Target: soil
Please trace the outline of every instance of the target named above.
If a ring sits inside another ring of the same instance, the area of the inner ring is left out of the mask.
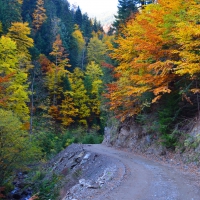
[[[177,167],[178,165],[171,166],[167,163],[160,163],[143,156],[134,154],[133,153],[116,149],[99,144],[100,145],[85,145],[84,148],[87,151],[92,152],[106,157],[108,161],[108,158],[117,160],[125,166],[125,173],[116,172],[114,177],[117,181],[113,179],[109,183],[99,190],[92,198],[86,195],[84,198],[75,198],[73,199],[82,200],[92,199],[95,200],[200,200],[200,173],[196,172],[192,173],[182,171],[180,167]],[[120,169],[121,168],[116,166],[119,172]],[[111,187],[108,185],[115,185],[115,187]],[[117,178],[118,175],[121,178]]]

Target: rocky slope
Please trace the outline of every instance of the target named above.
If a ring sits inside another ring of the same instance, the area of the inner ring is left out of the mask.
[[[125,167],[123,163],[117,159],[113,158],[86,150],[87,145],[76,144],[72,144],[67,148],[63,151],[58,154],[45,168],[47,169],[51,169],[51,173],[60,174],[64,177],[62,181],[62,188],[60,191],[60,199],[65,200],[75,199],[80,200],[87,199],[87,200],[91,199],[95,196],[102,195],[106,190],[106,192],[112,189],[118,185],[123,178],[125,171]]]
[[[182,131],[182,135],[179,136],[179,140],[176,147],[173,149],[167,148],[162,144],[162,140],[159,135],[156,131],[149,131],[153,126],[150,118],[148,118],[149,124],[144,125],[138,124],[135,120],[131,119],[123,123],[116,123],[116,122],[109,126],[105,128],[105,134],[103,144],[119,148],[124,148],[136,153],[142,154],[157,160],[162,160],[168,162],[173,162],[176,164],[182,164],[186,169],[191,167],[196,169],[200,171],[200,126],[200,121],[196,119],[190,121],[190,123],[186,123]]]

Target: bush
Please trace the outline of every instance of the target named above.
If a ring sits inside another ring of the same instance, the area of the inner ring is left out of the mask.
[[[166,147],[166,148],[170,148],[175,149],[175,148],[177,144],[177,137],[176,137],[172,134],[163,134],[161,137],[162,142],[161,140],[162,145]]]
[[[34,176],[33,177],[32,182],[34,182],[34,190],[36,194],[34,195],[38,197],[38,200],[47,200],[52,199],[50,200],[55,200],[58,198],[59,194],[59,189],[62,177],[55,174],[54,174],[49,178],[46,177],[44,172],[40,172],[36,171]]]
[[[103,140],[103,136],[99,135],[95,135],[89,134],[85,136],[82,141],[83,144],[98,144],[102,142]]]

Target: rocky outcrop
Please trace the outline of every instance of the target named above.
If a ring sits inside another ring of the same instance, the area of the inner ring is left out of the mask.
[[[105,128],[105,131],[103,143],[108,146],[113,146],[119,148],[125,148],[135,152],[143,153],[147,155],[152,155],[158,157],[162,156],[166,160],[168,160],[172,153],[174,157],[179,159],[182,163],[191,163],[200,167],[200,121],[194,120],[189,124],[184,125],[188,127],[182,127],[180,138],[179,144],[172,150],[165,147],[162,143],[162,139],[160,138],[161,134],[156,132],[157,131],[152,131],[154,125],[152,123],[153,119],[149,116],[147,123],[142,125],[138,123],[133,119],[130,119],[123,123],[110,126]]]
[[[26,181],[25,181],[28,176],[27,177],[27,172],[21,172],[17,173],[13,182],[14,187],[14,191],[13,189],[12,191],[8,196],[9,199],[12,200],[16,200],[18,199],[23,200],[27,200],[31,197],[32,193],[32,189],[29,187],[27,185]]]
[[[84,147],[86,145],[77,144],[73,144],[61,152],[54,158],[45,167],[47,170],[51,169],[49,175],[54,174],[62,175],[63,178],[62,183],[62,188],[60,191],[60,199],[65,200],[78,199],[76,200],[84,199],[88,200],[93,198],[91,197],[98,195],[104,191],[104,187],[109,187],[109,185],[116,185],[123,177],[125,173],[125,166],[117,160],[113,158],[107,157],[103,155],[92,152],[87,151]],[[119,176],[117,176],[119,170],[124,172]],[[115,184],[111,183],[111,182],[115,181]],[[111,190],[113,186],[110,186]]]
[[[103,144],[110,146],[110,145],[119,148],[129,148],[130,150],[135,149],[137,149],[143,151],[147,149],[153,142],[156,138],[156,136],[155,135],[151,135],[145,132],[145,130],[142,126],[138,124],[133,120],[134,121],[129,121],[128,123],[123,123],[117,127],[115,126],[107,127],[105,128]],[[160,148],[162,147],[158,147],[158,149]]]

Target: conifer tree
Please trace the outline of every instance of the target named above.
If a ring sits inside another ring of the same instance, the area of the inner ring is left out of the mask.
[[[113,25],[116,30],[120,27],[120,23],[121,25],[123,24],[127,21],[131,14],[137,12],[137,9],[136,4],[139,2],[136,0],[137,1],[129,0],[118,0],[118,12],[116,16],[115,15],[115,20],[113,24]]]
[[[10,27],[12,22],[22,22],[21,11],[21,3],[17,0],[11,0],[7,1],[3,0],[0,0],[0,20],[2,23],[3,27],[3,31],[7,32],[9,27]]]
[[[79,6],[78,7],[76,11],[75,10],[74,20],[75,24],[79,25],[80,28],[82,25],[82,21],[83,21],[82,17],[82,13]]]
[[[85,41],[81,31],[79,28],[79,27],[76,23],[74,27],[74,33],[73,31],[72,35],[76,44],[76,66],[81,67],[83,69],[84,52],[85,50]]]

